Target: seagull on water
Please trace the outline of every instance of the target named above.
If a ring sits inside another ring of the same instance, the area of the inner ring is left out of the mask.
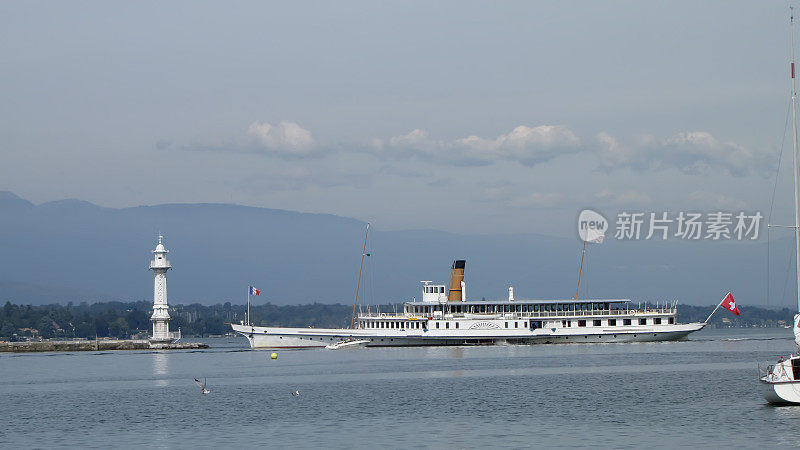
[[[300,391],[298,390],[296,390],[291,393],[292,396],[300,396]]]
[[[206,388],[206,381],[205,377],[202,383],[196,378],[194,380],[196,383],[201,389],[201,393],[203,394],[207,394],[211,392],[211,391]]]

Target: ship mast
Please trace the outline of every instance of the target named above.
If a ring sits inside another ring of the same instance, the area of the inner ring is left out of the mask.
[[[575,300],[578,300],[579,290],[581,281],[582,269],[585,253],[586,245],[586,241],[584,238],[583,243],[583,247],[581,255],[581,259],[580,264],[578,281],[576,289]]]
[[[355,296],[353,311],[351,317],[351,321],[350,328],[352,329],[354,326],[354,321],[356,313],[357,301],[360,288],[360,283],[362,275],[364,258],[366,255],[366,247],[368,234],[370,226],[370,223],[367,223],[365,234],[364,243],[362,251],[361,260],[357,285]]]
[[[798,302],[798,311],[800,311],[800,186],[798,183],[798,137],[796,111],[797,111],[797,99],[795,77],[795,69],[793,19],[793,7],[790,7],[791,61],[790,67],[791,73],[791,89],[792,111],[793,135],[793,148],[794,162],[793,166],[795,221],[794,225],[796,254],[796,275]]]

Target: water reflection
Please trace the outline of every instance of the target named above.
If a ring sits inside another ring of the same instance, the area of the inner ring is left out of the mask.
[[[464,355],[464,347],[452,347],[449,356],[455,360],[459,360],[463,359]],[[455,378],[460,378],[464,376],[464,371],[460,368],[453,371],[452,376]],[[457,365],[460,361],[456,363]]]
[[[164,387],[168,385],[168,372],[169,368],[168,359],[168,352],[157,352],[153,354],[153,373],[155,381],[155,385],[159,387]]]

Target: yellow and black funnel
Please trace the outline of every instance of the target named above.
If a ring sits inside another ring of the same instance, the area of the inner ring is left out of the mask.
[[[449,286],[448,301],[462,301],[462,283],[464,279],[465,264],[466,260],[454,260],[451,270],[450,282]]]

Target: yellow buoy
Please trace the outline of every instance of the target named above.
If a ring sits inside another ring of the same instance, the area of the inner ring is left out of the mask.
[[[270,356],[272,360],[276,360],[278,356],[276,352],[275,354],[274,351]]]

